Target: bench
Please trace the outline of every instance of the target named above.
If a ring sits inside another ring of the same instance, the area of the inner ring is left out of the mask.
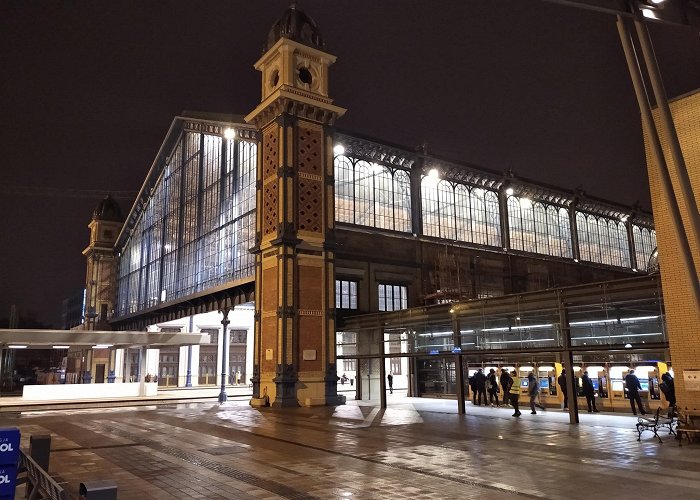
[[[672,435],[677,438],[675,428],[677,425],[677,417],[678,415],[676,406],[670,406],[668,410],[667,416],[661,415],[660,413],[659,420],[659,428],[668,428],[668,435]]]
[[[693,439],[700,438],[700,426],[698,420],[694,421],[692,416],[682,411],[678,411],[678,421],[676,430],[677,434],[677,438],[679,441],[679,446],[681,446],[684,433],[690,444]]]
[[[656,437],[659,441],[659,443],[663,443],[663,442],[658,434],[658,431],[661,426],[660,420],[660,416],[661,408],[659,407],[652,418],[644,417],[639,417],[637,422],[636,427],[638,434],[638,441],[641,441],[641,433],[648,430],[653,432]]]

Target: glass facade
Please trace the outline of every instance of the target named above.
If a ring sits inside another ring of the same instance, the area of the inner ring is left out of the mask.
[[[118,315],[125,315],[234,280],[253,276],[254,256],[247,250],[254,245],[255,217],[256,144],[197,132],[185,131],[175,146],[145,208],[122,250],[118,286]]]
[[[424,235],[497,247],[501,246],[501,235],[500,212],[497,193],[493,191],[437,179],[429,175],[422,178],[421,187],[421,203]]]
[[[633,267],[633,254],[638,269],[645,272],[656,243],[655,231],[645,225],[516,195],[500,196],[496,182],[482,182],[473,175],[467,183],[432,175],[411,176],[410,169],[416,165],[397,160],[396,154],[339,153],[334,159],[335,183],[335,214],[337,222],[409,234],[414,231],[427,237],[571,259],[577,256],[583,261],[624,268]],[[185,130],[171,148],[159,176],[123,244],[120,256],[117,315],[123,316],[239,279],[252,278],[254,270],[254,256],[247,251],[255,244],[255,223],[257,144],[253,141],[228,138],[202,131]],[[337,281],[337,308],[357,308],[357,284],[350,281]],[[394,310],[394,289],[379,300],[385,311]],[[421,221],[411,220],[419,208]]]
[[[508,196],[507,203],[510,244],[513,249],[561,257],[572,258],[572,246],[569,214],[566,208],[534,202],[527,198],[521,198],[514,196]]]
[[[395,231],[411,232],[411,199],[409,174],[404,170],[390,168],[379,164],[353,158],[343,155],[337,155],[334,160],[335,180],[335,212],[337,221]]]
[[[577,211],[576,220],[579,248],[581,260],[621,267],[630,267],[630,250],[625,223],[619,220],[597,216]]]

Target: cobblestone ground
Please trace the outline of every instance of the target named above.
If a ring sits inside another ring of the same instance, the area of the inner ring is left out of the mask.
[[[624,499],[665,498],[700,498],[700,444],[679,447],[670,435],[661,445],[649,433],[638,443],[632,416],[581,415],[581,426],[570,426],[566,415],[552,410],[514,419],[508,409],[467,406],[467,415],[457,415],[454,402],[394,397],[387,410],[354,401],[338,408],[253,409],[244,401],[149,407],[42,412],[0,415],[0,426],[16,426],[21,429],[23,449],[28,449],[30,434],[52,434],[51,473],[76,499],[80,481],[111,480],[117,482],[120,499],[245,499],[249,498],[330,499],[423,498],[446,499],[568,498],[573,499],[610,498]]]

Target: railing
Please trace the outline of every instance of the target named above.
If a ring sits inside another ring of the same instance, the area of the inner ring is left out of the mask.
[[[30,456],[20,449],[20,467],[18,471],[18,478],[17,484],[26,484],[26,497],[30,500],[65,500],[68,498],[64,489]],[[19,477],[19,474],[23,474],[23,477]]]

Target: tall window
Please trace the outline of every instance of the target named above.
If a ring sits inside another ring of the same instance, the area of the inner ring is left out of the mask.
[[[336,288],[336,308],[341,309],[357,309],[358,307],[357,301],[358,293],[358,284],[356,281],[342,280],[336,280],[335,284]]]
[[[407,287],[405,286],[385,284],[378,284],[378,293],[379,311],[394,311],[408,308]]]
[[[511,248],[526,251],[561,257],[572,257],[572,248],[570,227],[568,212],[565,208],[548,205],[538,201],[533,202],[527,198],[522,198],[515,196],[509,196],[507,201]]]

